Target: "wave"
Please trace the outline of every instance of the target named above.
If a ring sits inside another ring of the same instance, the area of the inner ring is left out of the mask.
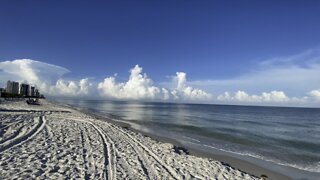
[[[199,145],[225,152],[234,154],[243,156],[247,156],[251,157],[265,161],[274,163],[280,165],[295,168],[301,170],[307,171],[309,172],[320,173],[320,161],[309,165],[303,165],[293,164],[282,162],[278,160],[275,160],[267,158],[263,156],[251,153],[249,153],[237,152],[224,149],[215,147],[215,146],[204,144],[199,144],[191,142],[190,143]]]
[[[182,136],[183,138],[191,140],[197,142],[202,142],[200,140],[186,136]]]

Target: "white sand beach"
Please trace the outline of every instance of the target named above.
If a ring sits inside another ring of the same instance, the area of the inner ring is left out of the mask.
[[[260,179],[224,164],[218,161],[208,158],[203,158],[185,154],[182,150],[177,150],[172,144],[159,142],[141,134],[108,122],[97,119],[92,116],[68,107],[64,107],[44,101],[42,101],[42,105],[38,106],[27,105],[23,100],[19,102],[2,102],[0,105],[0,179],[92,179],[242,179]]]

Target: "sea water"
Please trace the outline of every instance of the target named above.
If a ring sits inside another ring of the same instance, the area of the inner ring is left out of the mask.
[[[320,108],[314,108],[274,107],[248,106],[218,105],[190,104],[160,103],[143,102],[121,101],[87,100],[61,100],[56,101],[85,109],[112,119],[118,121],[129,123],[135,129],[163,137],[174,139],[185,145],[191,145],[196,148],[207,151],[216,150],[222,151],[241,156],[254,158],[281,166],[288,167],[299,170],[298,172],[309,172],[315,174],[320,173]]]

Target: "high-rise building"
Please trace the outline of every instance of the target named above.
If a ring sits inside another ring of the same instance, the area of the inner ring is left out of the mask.
[[[38,89],[35,89],[35,95],[36,97],[40,97],[40,93]]]
[[[27,97],[31,95],[31,91],[30,86],[29,84],[21,84],[20,89],[20,94],[25,97]]]
[[[0,88],[0,97],[3,95],[1,94],[5,92],[5,89],[4,88]]]
[[[31,89],[30,96],[34,97],[35,95],[35,87],[33,86],[31,86]]]
[[[6,92],[8,93],[15,94],[19,94],[19,83],[14,81],[7,81],[7,85]]]

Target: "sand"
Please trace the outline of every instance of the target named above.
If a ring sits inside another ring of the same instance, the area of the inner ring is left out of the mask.
[[[160,142],[151,138],[109,122],[100,120],[94,116],[69,108],[43,101],[41,106],[36,106],[28,105],[23,101],[18,102],[2,102],[0,105],[0,179],[33,179],[37,178],[42,179],[260,179],[230,166],[210,158],[200,157],[186,154],[183,150],[176,148],[173,144]]]

